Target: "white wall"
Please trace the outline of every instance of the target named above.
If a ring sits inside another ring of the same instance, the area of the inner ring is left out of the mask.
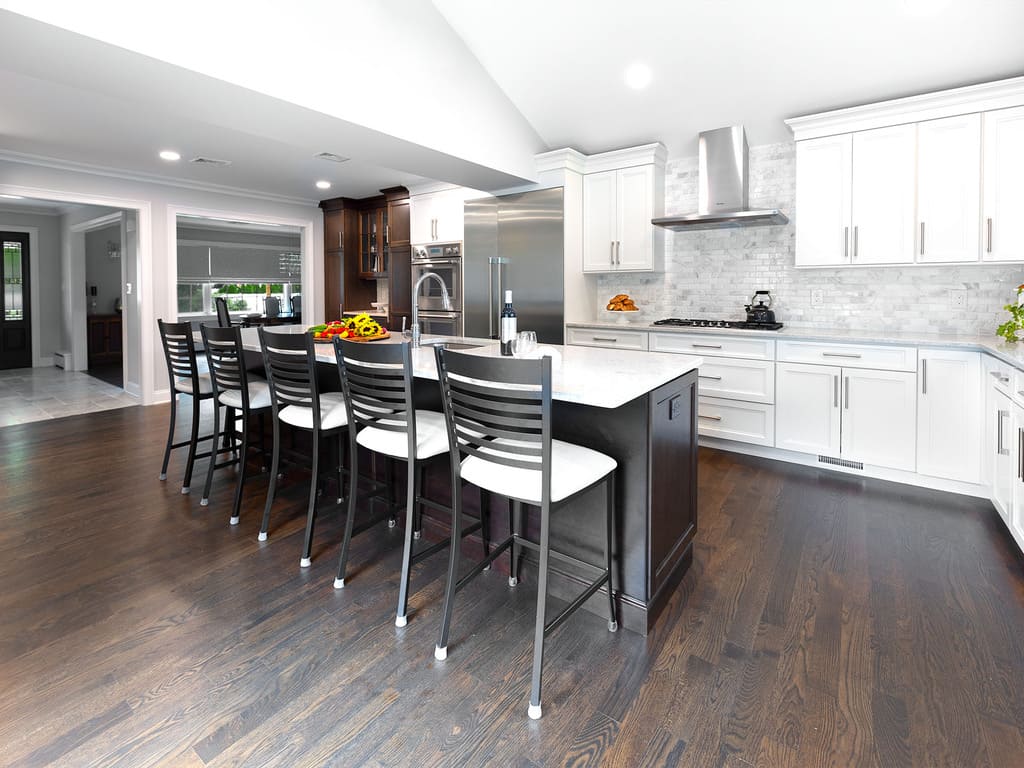
[[[44,199],[73,201],[138,210],[139,246],[139,274],[132,293],[138,306],[141,327],[140,348],[140,392],[145,404],[168,398],[165,365],[159,347],[156,318],[175,318],[175,219],[178,213],[189,212],[232,218],[261,220],[303,226],[305,230],[303,246],[305,255],[303,281],[313,322],[322,318],[323,292],[322,257],[322,214],[314,205],[293,205],[259,199],[124,179],[113,176],[0,160],[0,192]],[[80,296],[81,315],[84,315],[85,297],[83,291],[70,291],[71,299]],[[67,319],[76,315],[69,311],[65,318],[65,333],[72,338],[75,332]]]
[[[32,313],[32,331],[35,344],[39,346],[34,356],[33,366],[52,365],[52,355],[62,344],[61,269],[61,237],[59,216],[42,215],[0,210],[0,230],[20,230],[33,229],[38,232],[37,241],[29,255],[36,273],[29,276],[35,279],[29,290],[34,303],[30,309]]]
[[[85,233],[86,281],[88,314],[111,315],[115,310],[115,303],[121,296],[122,277],[121,258],[111,259],[108,254],[108,242],[116,243],[119,251],[121,250],[121,224],[117,223],[110,226]],[[94,298],[87,291],[92,287],[97,288],[97,294]]]

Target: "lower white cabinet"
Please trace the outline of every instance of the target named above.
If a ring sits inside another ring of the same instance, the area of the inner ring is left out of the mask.
[[[971,483],[981,482],[981,450],[982,420],[981,353],[950,350],[935,350],[922,348],[919,353],[918,376],[917,473]]]
[[[991,500],[1007,526],[1012,528],[1013,503],[1015,486],[1014,405],[1006,394],[998,390],[993,390],[991,419],[992,423],[991,438],[992,436]]]
[[[1004,498],[1004,509],[999,511],[1004,515],[1004,521],[1020,548],[1024,550],[1024,408],[1014,402],[1013,407],[1013,419],[1015,426],[1013,433],[1012,446],[1004,446],[1004,450],[1009,447],[1009,453],[1012,458],[1010,471],[1003,470],[1005,475],[1011,475],[1012,492],[1008,498]],[[1006,437],[1004,432],[1004,443]]]
[[[773,405],[710,397],[701,395],[698,399],[698,427],[700,435],[771,447],[774,442],[774,409]]]
[[[779,362],[777,366],[776,402],[776,447],[883,467],[912,471],[915,465],[916,375],[908,372],[848,368]]]

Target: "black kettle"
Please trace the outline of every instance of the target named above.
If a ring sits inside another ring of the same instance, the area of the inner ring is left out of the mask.
[[[746,321],[749,323],[768,324],[775,323],[775,313],[770,309],[772,302],[772,298],[769,290],[757,290],[751,300],[751,304],[745,305],[746,315]]]

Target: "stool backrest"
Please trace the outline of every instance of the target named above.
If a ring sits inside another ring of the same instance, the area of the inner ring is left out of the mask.
[[[218,320],[218,325],[222,328],[226,328],[232,325],[225,297],[215,297],[214,301]]]
[[[367,342],[356,342],[336,337],[334,343],[339,373],[348,413],[348,423],[357,427],[350,432],[354,436],[359,426],[370,426],[387,431],[408,433],[409,438],[408,456],[415,456],[416,431],[412,393],[413,379],[410,343],[374,344]]]
[[[214,393],[218,401],[222,392],[235,391],[240,393],[244,413],[249,411],[249,397],[247,376],[240,327],[219,327],[203,323],[201,330],[207,355]]]
[[[551,458],[551,359],[503,359],[456,352],[436,346],[435,353],[449,438],[449,446],[454,458],[470,455],[485,461],[509,467],[542,471],[542,499],[550,500]]]
[[[295,315],[301,314],[302,308],[302,298],[301,294],[298,294],[291,296],[290,301],[291,312]]]
[[[188,322],[178,323],[168,323],[158,318],[158,327],[167,365],[172,396],[176,388],[176,382],[184,380],[192,383],[192,392],[200,393],[199,377],[192,325]]]
[[[321,424],[320,407],[316,376],[316,366],[314,342],[312,336],[307,333],[274,332],[261,325],[258,329],[275,419],[280,408],[290,405],[313,408],[313,425]]]
[[[280,313],[280,299],[275,296],[266,296],[264,303],[265,305],[265,314],[267,318],[277,317]]]

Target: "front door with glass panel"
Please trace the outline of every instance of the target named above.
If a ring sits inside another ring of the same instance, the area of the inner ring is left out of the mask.
[[[0,369],[28,367],[32,366],[29,296],[29,239],[27,233],[0,232],[3,248],[3,257],[0,263],[0,284],[2,304],[0,315]]]

